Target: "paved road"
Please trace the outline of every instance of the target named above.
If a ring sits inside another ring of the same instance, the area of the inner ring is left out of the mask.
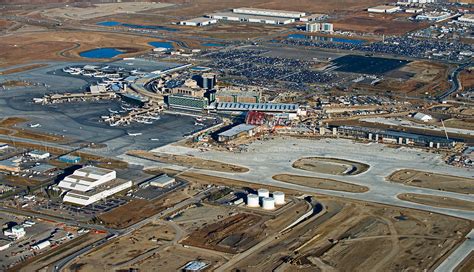
[[[467,236],[466,234],[466,239],[449,257],[445,259],[443,263],[435,269],[435,272],[439,272],[454,271],[456,267],[458,267],[465,258],[467,258],[470,253],[474,251],[474,228]]]
[[[222,173],[214,171],[194,169],[194,172],[240,180],[267,185],[277,186],[309,193],[316,193],[344,197],[402,207],[412,208],[464,218],[474,220],[474,211],[451,209],[428,206],[405,201],[398,199],[397,194],[410,193],[425,194],[458,199],[469,201],[474,201],[474,197],[470,195],[410,186],[386,181],[387,176],[400,169],[413,169],[457,176],[472,178],[473,174],[472,170],[452,167],[445,164],[439,155],[412,148],[390,148],[380,144],[354,144],[351,140],[337,139],[314,140],[283,138],[279,138],[271,141],[258,141],[249,145],[248,152],[238,153],[212,151],[202,152],[198,150],[183,147],[169,146],[160,147],[155,151],[174,154],[189,154],[200,158],[216,160],[249,168],[250,172],[242,173]],[[291,164],[301,157],[315,156],[332,157],[363,162],[371,166],[368,171],[355,176],[338,176],[311,172],[293,168]],[[273,180],[273,174],[285,173],[322,178],[332,179],[369,187],[369,191],[365,193],[352,193],[330,190],[324,190]]]
[[[472,64],[470,63],[466,63],[461,65],[452,72],[449,76],[449,81],[451,85],[450,89],[446,91],[446,92],[439,96],[437,98],[438,101],[441,101],[445,99],[455,92],[459,90],[462,86],[460,81],[459,78],[459,73],[465,68],[470,65]]]
[[[85,254],[96,247],[101,245],[111,239],[117,239],[124,236],[129,234],[145,225],[157,220],[166,214],[173,213],[189,205],[200,202],[202,199],[208,195],[210,191],[215,190],[212,188],[208,188],[210,189],[205,190],[194,196],[174,205],[155,215],[145,219],[130,226],[124,229],[120,230],[113,230],[113,233],[105,238],[85,247],[70,255],[57,262],[54,266],[54,271],[60,271],[64,268],[71,262],[81,255]],[[178,231],[177,234],[179,237],[183,235],[181,231]],[[181,238],[177,237],[176,243]]]

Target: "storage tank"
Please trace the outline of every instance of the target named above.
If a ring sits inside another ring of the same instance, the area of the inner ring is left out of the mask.
[[[275,209],[275,201],[273,197],[264,197],[262,201],[262,208],[266,210],[271,210]]]
[[[275,191],[274,193],[273,191],[273,197],[275,201],[276,206],[277,205],[281,205],[285,204],[285,194],[283,192],[279,191]]]
[[[265,198],[269,197],[269,190],[267,189],[258,189],[258,197],[263,198]]]
[[[253,194],[248,194],[247,197],[247,206],[250,207],[259,207],[259,197],[257,195]]]

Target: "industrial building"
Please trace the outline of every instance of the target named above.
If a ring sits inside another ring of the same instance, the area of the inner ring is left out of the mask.
[[[81,160],[81,158],[77,156],[67,155],[63,155],[58,158],[59,161],[66,163],[72,164],[79,163]]]
[[[37,160],[46,159],[50,157],[50,153],[49,152],[45,152],[36,150],[33,150],[31,151],[26,154],[32,158],[37,159]]]
[[[208,17],[219,20],[230,21],[241,22],[258,23],[278,25],[284,25],[289,24],[295,22],[294,18],[283,17],[265,16],[253,15],[247,14],[243,14],[228,12],[222,12],[218,13],[209,14]]]
[[[7,159],[0,161],[0,171],[13,172],[20,172],[21,169],[20,164],[16,158],[10,158],[8,159]]]
[[[181,271],[188,272],[192,272],[205,271],[209,266],[209,264],[202,261],[191,261],[182,267]]]
[[[406,13],[417,14],[423,12],[423,9],[421,8],[409,8],[405,10]]]
[[[307,16],[301,17],[300,16],[299,21],[304,22],[309,22],[322,20],[327,18],[328,16],[325,14],[312,14]]]
[[[6,236],[15,239],[19,239],[25,236],[26,235],[26,231],[25,231],[23,226],[21,225],[16,225],[8,229],[4,230],[3,233]]]
[[[401,10],[400,7],[396,6],[383,5],[379,6],[368,8],[368,12],[377,13],[393,13],[397,12]]]
[[[420,112],[417,112],[417,113],[413,115],[413,118],[420,121],[427,122],[434,120],[432,119],[434,118],[430,115],[425,114]]]
[[[253,136],[255,133],[256,126],[252,125],[242,124],[238,124],[240,125],[235,126],[230,129],[225,131],[218,134],[218,141],[220,142],[224,142],[232,140],[240,137],[249,136]]]
[[[304,16],[307,14],[304,12],[295,11],[275,10],[270,9],[250,8],[234,8],[236,9],[232,9],[233,13],[243,14],[256,15],[264,16],[277,17],[294,18],[296,19]]]
[[[198,27],[201,26],[205,26],[218,23],[217,22],[217,19],[207,18],[203,17],[200,17],[191,19],[187,20],[181,21],[177,24],[181,25],[190,26],[194,26]]]
[[[85,167],[75,171],[70,175],[64,178],[58,185],[59,188],[66,192],[63,201],[80,205],[86,206],[119,192],[129,188],[132,186],[132,181],[128,181],[116,178],[116,171],[107,169],[99,168],[91,166]]]
[[[41,250],[50,246],[51,246],[51,242],[48,240],[44,240],[46,241],[42,241],[37,243],[33,245],[32,244],[32,249],[35,250]]]
[[[372,128],[355,126],[340,126],[338,127],[332,127],[333,134],[342,135],[350,137],[354,137],[360,139],[366,139],[370,141],[385,143],[404,145],[410,145],[434,148],[438,148],[443,147],[448,148],[453,147],[456,142],[463,142],[459,139],[449,139],[442,137],[425,135],[391,130],[384,130]]]
[[[441,21],[447,19],[451,14],[447,12],[428,12],[430,13],[426,13],[418,15],[416,17],[417,20],[421,20],[436,21]]]
[[[165,174],[163,174],[149,181],[149,184],[150,186],[159,187],[161,188],[169,186],[176,182],[175,178],[173,177],[171,177]]]

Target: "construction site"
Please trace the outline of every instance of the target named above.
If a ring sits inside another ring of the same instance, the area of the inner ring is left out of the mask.
[[[4,271],[413,271],[468,271],[473,267],[474,211],[473,200],[474,134],[472,96],[472,5],[437,1],[338,1],[304,0],[289,3],[282,0],[126,2],[37,1],[9,0],[0,6],[0,179],[0,203],[2,228],[0,265]]]

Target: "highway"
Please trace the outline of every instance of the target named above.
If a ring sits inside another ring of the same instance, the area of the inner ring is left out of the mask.
[[[212,191],[216,188],[209,188],[194,196],[176,204],[177,205],[172,206],[153,216],[149,217],[126,228],[120,230],[110,229],[106,229],[111,231],[110,235],[96,242],[86,246],[72,254],[55,263],[53,271],[55,272],[60,271],[65,268],[68,264],[80,256],[99,246],[103,245],[105,243],[110,240],[119,238],[125,236],[142,227],[147,224],[159,219],[163,216],[172,213],[176,212],[185,207],[199,202],[205,197]],[[177,243],[181,238],[184,235],[181,230],[177,230],[177,236],[173,241],[173,243]]]

